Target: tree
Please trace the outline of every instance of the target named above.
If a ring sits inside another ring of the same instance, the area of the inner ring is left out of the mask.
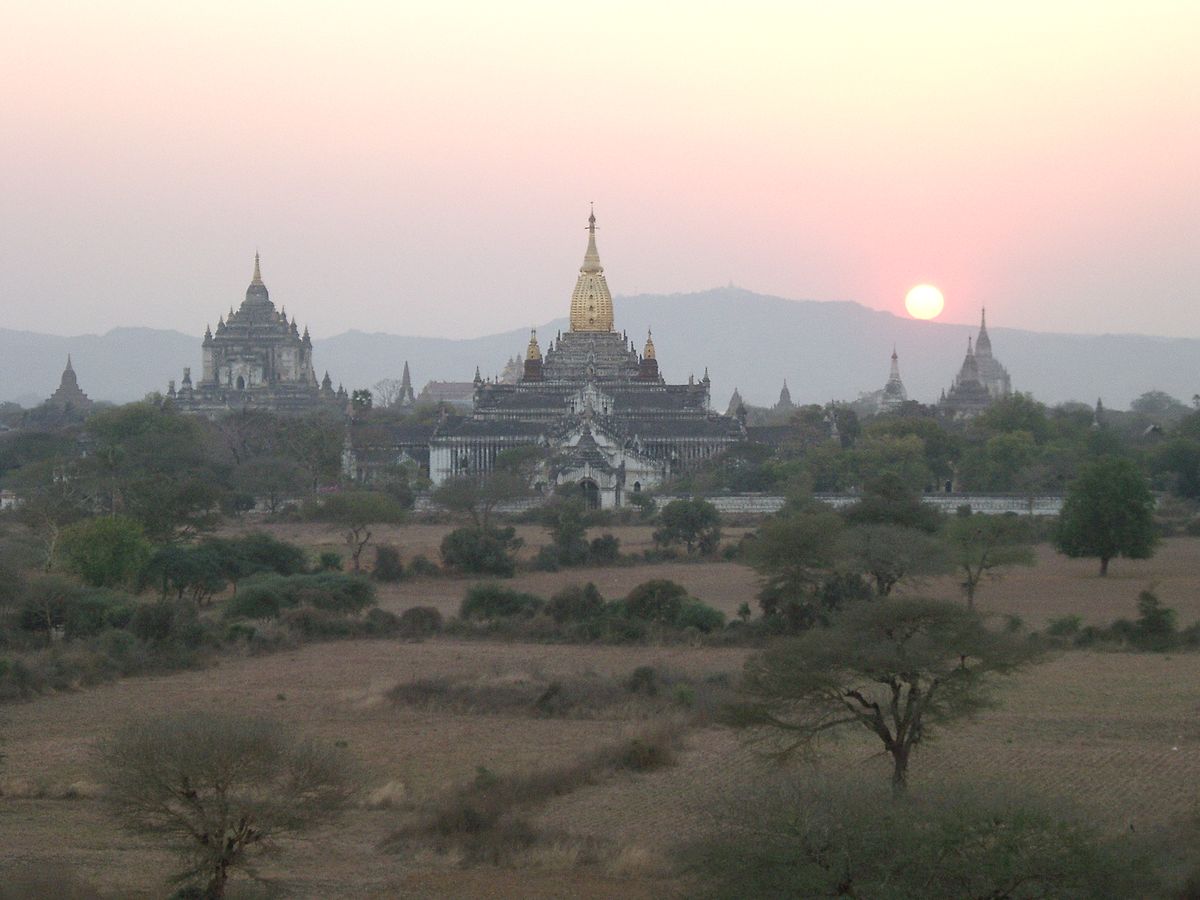
[[[910,900],[933,898],[985,898],[1013,900],[1040,898],[1090,898],[1094,900],[1162,896],[1165,887],[1129,835],[1105,836],[1090,823],[1071,820],[1044,801],[990,796],[988,791],[938,783],[901,802],[881,803],[878,792],[847,778],[826,782],[780,773],[745,786],[721,828],[688,853],[697,870],[695,896],[712,899],[758,897],[829,898],[835,897]]]
[[[402,398],[403,380],[395,378],[385,378],[376,383],[372,389],[373,396],[378,399],[379,407],[389,409],[397,405]]]
[[[898,583],[905,579],[915,579],[944,573],[948,567],[945,548],[941,541],[919,529],[891,524],[862,524],[848,529],[844,537],[844,553],[849,566],[869,577],[879,597],[887,597]]]
[[[582,498],[570,497],[555,503],[547,510],[548,526],[553,544],[545,549],[553,553],[554,559],[559,565],[568,566],[581,565],[588,560],[590,548],[586,538],[587,529],[586,518],[587,511]]]
[[[226,587],[223,560],[217,549],[218,545],[205,543],[198,545],[166,545],[157,549],[146,564],[141,574],[144,584],[155,584],[164,600],[173,592],[178,600],[190,599],[196,606],[201,606]]]
[[[497,506],[526,497],[530,494],[529,478],[523,473],[506,470],[498,470],[481,476],[463,475],[447,479],[433,491],[431,498],[434,503],[452,512],[468,514],[475,526],[486,530],[490,528],[492,515]]]
[[[502,528],[496,527],[470,526],[456,529],[445,535],[439,548],[444,564],[448,567],[466,573],[511,576],[515,570],[515,560],[512,554],[523,545],[523,540],[516,536],[515,529],[510,526]]]
[[[962,587],[968,606],[973,608],[977,589],[984,578],[997,579],[1001,577],[1001,570],[1013,566],[1032,566],[1035,562],[1033,550],[1029,543],[1028,531],[1023,520],[1007,516],[986,516],[977,514],[954,518],[948,523],[946,537],[951,559],[955,567],[963,576]]]
[[[150,548],[138,523],[130,518],[118,517],[89,519],[68,527],[62,534],[61,547],[67,569],[78,575],[85,583],[98,587],[115,587],[132,583],[150,556]]]
[[[305,491],[307,479],[304,469],[295,461],[281,457],[261,457],[247,461],[236,469],[232,477],[232,485],[266,504],[268,512],[275,514],[285,501],[297,497]]]
[[[355,491],[329,495],[322,504],[318,514],[321,519],[332,522],[345,529],[344,536],[351,553],[354,571],[360,571],[360,556],[372,537],[371,526],[378,524],[393,524],[401,522],[406,514],[403,508],[386,494],[364,491]]]
[[[849,524],[891,524],[915,528],[931,533],[937,531],[941,523],[941,515],[935,508],[925,505],[918,494],[913,491],[895,474],[885,474],[867,483],[861,499],[845,510],[844,517]]]
[[[1109,560],[1119,556],[1135,559],[1149,558],[1153,554],[1157,540],[1153,522],[1154,500],[1145,478],[1135,464],[1123,458],[1109,457],[1087,464],[1069,487],[1055,539],[1056,547],[1069,557],[1098,557],[1100,561],[1100,576],[1107,576]]]
[[[352,392],[351,399],[351,403],[354,410],[360,412],[370,410],[373,405],[373,396],[371,391],[367,389],[357,389]]]
[[[195,710],[127,724],[101,746],[96,766],[111,809],[124,826],[134,832],[162,837],[187,860],[187,868],[173,880],[200,882],[205,900],[223,898],[230,871],[246,866],[251,857],[268,849],[277,837],[297,833],[335,816],[355,791],[356,780],[345,752],[310,741],[298,740],[274,722]]]
[[[845,728],[864,728],[877,737],[892,760],[892,790],[898,794],[905,791],[911,754],[934,729],[968,717],[988,704],[991,676],[1011,671],[1032,657],[1030,642],[990,630],[974,612],[954,603],[917,598],[901,598],[882,603],[855,603],[834,616],[828,628],[816,629],[777,645],[747,660],[741,689],[747,700],[731,710],[731,723],[755,729],[759,736],[776,742],[781,757],[810,749],[824,734]]]
[[[777,621],[788,633],[812,627],[823,613],[818,591],[832,574],[840,558],[841,548],[839,536],[843,528],[842,519],[827,508],[770,517],[763,523],[754,539],[746,544],[747,560],[761,575],[760,605],[766,618]]]
[[[720,514],[714,505],[702,499],[673,500],[664,506],[659,515],[660,528],[655,531],[653,536],[656,544],[666,547],[676,543],[684,543],[690,556],[696,548],[705,556],[715,553],[720,543]]]

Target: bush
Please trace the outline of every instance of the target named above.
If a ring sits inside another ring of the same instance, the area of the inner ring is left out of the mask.
[[[532,563],[534,568],[539,571],[556,572],[560,569],[559,555],[556,547],[552,545],[546,545],[541,547],[535,555]]]
[[[138,606],[129,622],[129,630],[138,638],[147,642],[164,642],[172,637],[177,612],[176,603],[164,600]]]
[[[1160,887],[1147,862],[1125,840],[1109,841],[1091,827],[1030,806],[942,788],[929,796],[895,802],[859,787],[809,785],[779,778],[747,789],[730,815],[726,815],[720,833],[686,853],[704,898],[851,896],[895,900],[922,900],[933,897],[1110,898],[1161,896]]]
[[[437,608],[426,606],[417,606],[405,610],[398,619],[398,633],[407,638],[422,638],[439,633],[443,626],[443,617]]]
[[[248,581],[237,594],[226,603],[226,618],[241,617],[259,619],[275,618],[284,609],[306,606],[344,615],[359,613],[376,602],[374,586],[365,577],[335,572],[319,572],[314,574],[283,576],[258,576]]]
[[[416,555],[410,562],[408,567],[409,575],[415,577],[430,577],[439,575],[441,571],[438,566],[423,555]]]
[[[489,620],[518,617],[529,618],[538,612],[543,605],[543,600],[533,595],[513,590],[493,582],[477,584],[469,588],[460,609],[460,618],[467,620]]]
[[[620,540],[614,535],[607,533],[592,540],[589,551],[591,562],[597,565],[608,565],[617,562],[620,557]]]
[[[1169,649],[1177,643],[1177,636],[1174,610],[1162,606],[1158,598],[1152,591],[1147,590],[1140,593],[1137,602],[1139,617],[1137,621],[1134,642],[1139,649],[1161,651]]]
[[[376,580],[384,582],[398,582],[404,577],[404,569],[399,551],[395,546],[386,545],[380,545],[375,548],[375,560],[371,576]]]
[[[1080,630],[1083,624],[1083,618],[1078,615],[1066,615],[1050,621],[1046,628],[1046,633],[1053,637],[1065,638],[1076,635]]]
[[[511,576],[515,570],[515,561],[512,554],[524,544],[512,527],[499,528],[494,526],[484,527],[471,526],[460,528],[450,532],[443,538],[440,549],[444,564],[452,569],[471,574],[487,574],[505,577]]]
[[[131,620],[136,607],[135,601],[129,596],[118,592],[101,589],[81,595],[67,608],[64,619],[64,634],[69,639],[76,639],[95,635],[107,628],[125,628]]]
[[[326,637],[348,637],[354,633],[355,627],[346,617],[333,611],[310,607],[298,607],[284,611],[280,617],[281,623],[307,638]]]
[[[318,571],[325,572],[341,571],[343,567],[342,559],[342,555],[335,551],[322,551],[318,558]]]
[[[690,597],[684,603],[674,623],[676,627],[683,629],[694,628],[700,632],[706,634],[721,630],[725,624],[725,618],[724,614],[699,600]]]
[[[638,585],[629,593],[624,602],[625,614],[630,617],[669,626],[676,623],[685,601],[688,597],[686,589],[671,580],[657,579]]]
[[[280,592],[271,583],[247,585],[227,601],[223,614],[225,618],[241,618],[262,620],[277,618],[281,613],[284,603]]]
[[[591,620],[603,614],[605,610],[605,602],[593,582],[589,582],[584,586],[568,585],[551,597],[546,607],[546,612],[559,624]]]
[[[389,611],[377,608],[373,608],[367,612],[362,623],[363,630],[367,635],[381,637],[390,637],[399,634],[401,630],[400,617]]]

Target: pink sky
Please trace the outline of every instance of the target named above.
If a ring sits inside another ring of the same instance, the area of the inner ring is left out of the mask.
[[[596,200],[600,249],[614,293],[694,291],[728,283],[794,298],[849,299],[901,313],[907,287],[928,280],[948,298],[943,320],[973,322],[982,303],[995,327],[1200,335],[1200,3],[591,3],[587,4],[174,3],[8,3],[0,17],[0,326],[69,334],[138,324],[199,333],[244,292],[256,247],[273,297],[322,335],[353,329],[467,337],[564,316],[583,249],[588,200]]]

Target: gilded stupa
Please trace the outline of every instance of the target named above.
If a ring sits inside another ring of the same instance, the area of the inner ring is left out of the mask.
[[[570,316],[570,328],[572,332],[612,332],[614,323],[613,302],[600,261],[595,239],[596,219],[593,209],[589,216],[587,229],[589,234],[586,252],[571,299]]]

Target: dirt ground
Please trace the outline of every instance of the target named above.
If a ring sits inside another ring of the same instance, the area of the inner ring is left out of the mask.
[[[465,867],[453,858],[381,851],[378,844],[397,828],[404,802],[430,799],[472,779],[481,765],[502,776],[569,762],[630,732],[631,722],[614,719],[542,719],[397,707],[385,695],[398,682],[442,675],[500,678],[535,673],[551,677],[589,672],[619,676],[648,663],[697,675],[738,671],[749,651],[737,648],[560,646],[438,639],[416,644],[386,640],[329,642],[263,657],[227,657],[212,669],[135,679],[5,707],[0,713],[5,758],[0,767],[0,880],[15,871],[69,872],[111,897],[160,897],[175,860],[148,840],[115,829],[97,798],[88,763],[97,741],[130,716],[181,710],[219,709],[271,715],[315,737],[343,742],[368,767],[370,787],[398,799],[394,808],[356,805],[340,821],[283,845],[262,872],[279,880],[287,897],[671,897],[687,893],[669,866],[673,848],[720,826],[727,799],[770,767],[726,730],[711,726],[688,733],[677,765],[647,774],[619,774],[549,800],[531,812],[532,825],[562,839],[509,867]],[[1200,810],[1200,654],[1065,652],[1014,677],[999,694],[999,707],[923,746],[913,763],[913,788],[957,778],[997,785],[1076,809],[1110,832],[1163,829]],[[983,586],[978,600],[985,610],[1019,615],[1034,628],[1059,615],[1077,614],[1094,623],[1134,614],[1136,592],[1152,584],[1185,625],[1200,618],[1200,540],[1168,540],[1152,561],[1114,561],[1110,577],[1099,579],[1094,560],[1068,561],[1042,547],[1037,565]],[[729,614],[754,597],[755,573],[732,563],[669,563],[630,567],[527,574],[513,580],[514,586],[545,595],[571,581],[594,580],[607,596],[618,596],[647,578],[670,577]],[[424,603],[454,612],[469,581],[419,578],[382,591],[381,603],[393,611]],[[820,765],[886,781],[886,765],[869,742],[851,738],[825,746]],[[437,546],[443,526],[404,526],[393,538],[400,547]],[[600,863],[579,865],[571,847],[587,839],[612,848]],[[920,587],[924,593],[957,597],[955,581],[949,577]]]

